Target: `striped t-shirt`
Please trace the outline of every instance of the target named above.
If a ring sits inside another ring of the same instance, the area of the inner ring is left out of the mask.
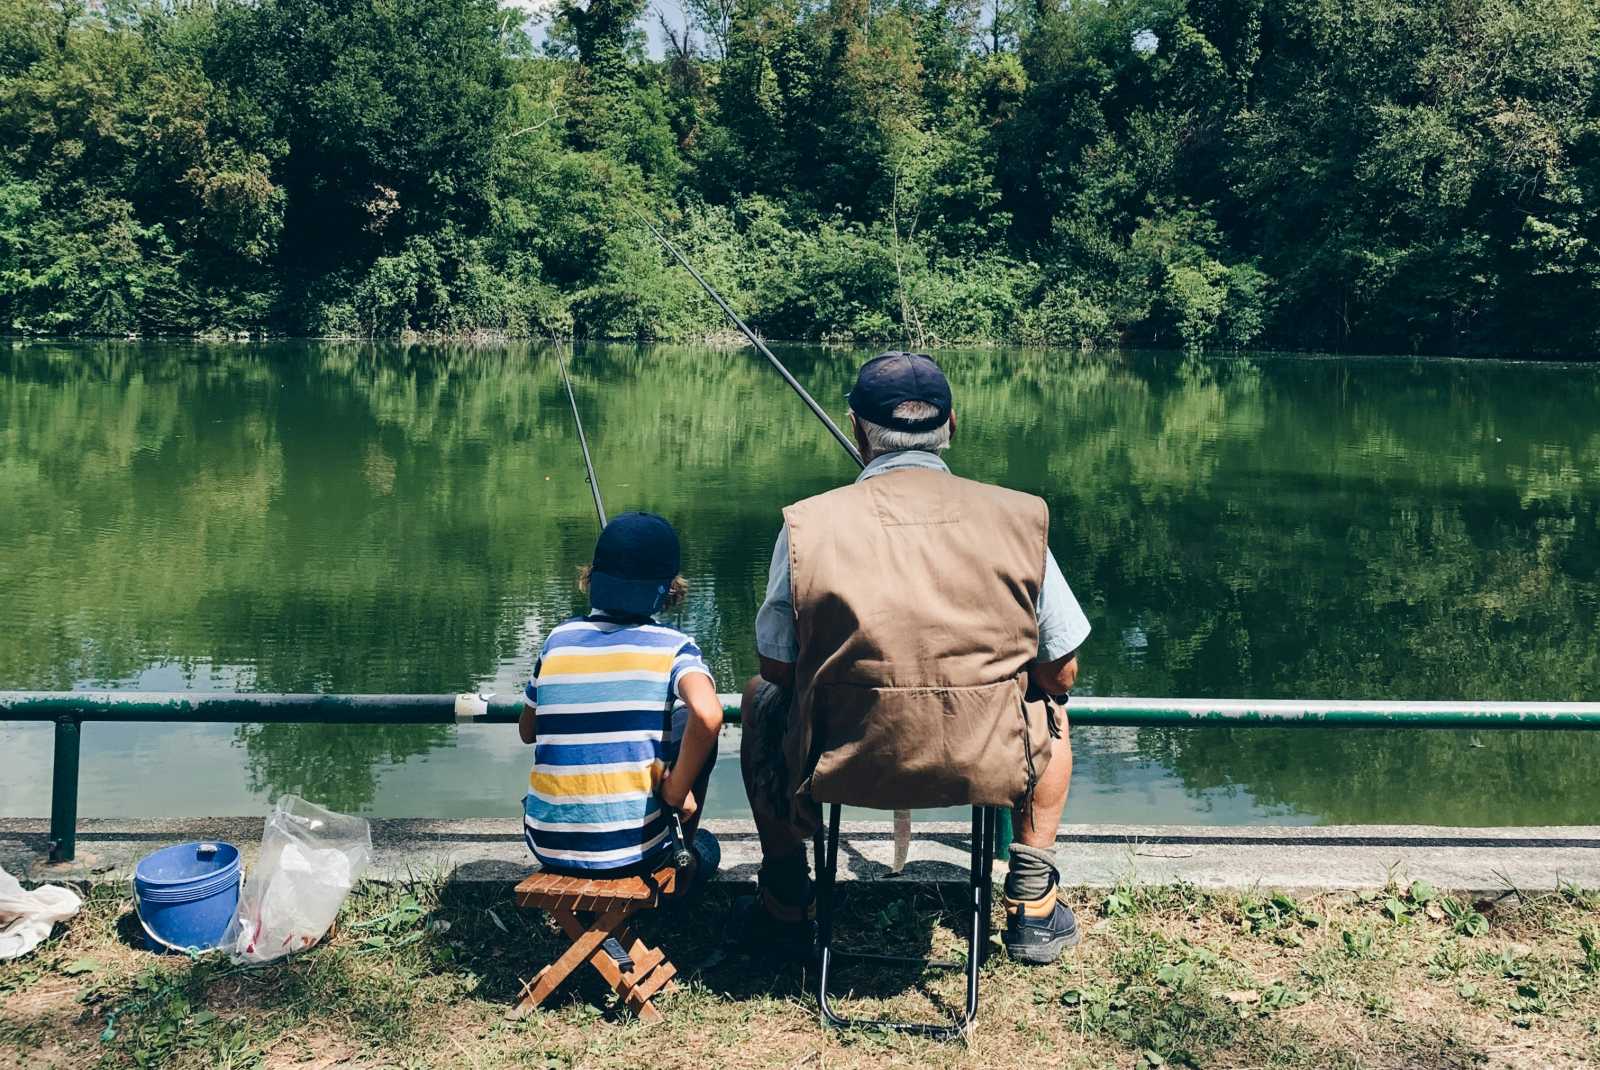
[[[654,790],[663,769],[663,742],[670,707],[680,704],[679,683],[686,673],[709,673],[693,640],[675,629],[657,624],[620,623],[599,614],[559,624],[547,637],[525,696],[535,708],[536,749],[525,802],[525,838],[540,862],[567,869],[613,870],[649,860],[668,847],[666,819]]]

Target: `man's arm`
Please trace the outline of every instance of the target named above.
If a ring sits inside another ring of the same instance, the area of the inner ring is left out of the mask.
[[[788,533],[786,523],[776,540],[770,565],[766,595],[756,617],[757,647],[761,678],[783,689],[792,689],[797,647],[791,586]]]
[[[1072,689],[1078,674],[1077,651],[1072,651],[1050,662],[1034,662],[1030,667],[1030,675],[1035,685],[1047,694],[1056,695],[1066,694]]]
[[[533,744],[536,740],[535,715],[536,711],[534,706],[530,703],[525,703],[519,718],[518,728],[521,741],[525,744]]]
[[[1078,673],[1077,653],[1089,635],[1091,627],[1053,555],[1047,550],[1044,579],[1036,606],[1039,630],[1039,646],[1036,660],[1030,668],[1030,675],[1034,685],[1049,694],[1061,695],[1072,689]]]

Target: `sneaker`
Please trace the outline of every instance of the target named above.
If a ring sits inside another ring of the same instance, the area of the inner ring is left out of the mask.
[[[727,931],[730,948],[754,957],[772,956],[784,961],[809,961],[815,952],[816,932],[813,904],[802,910],[783,909],[765,890],[754,896],[743,896],[734,901],[731,922]],[[780,913],[797,915],[790,918],[780,917],[774,910]]]
[[[1056,961],[1065,948],[1077,945],[1081,937],[1073,911],[1060,899],[1058,886],[1053,881],[1045,896],[1035,901],[1020,901],[1005,897],[1004,902],[1007,920],[1003,941],[1009,956],[1016,961],[1031,965],[1047,965]]]

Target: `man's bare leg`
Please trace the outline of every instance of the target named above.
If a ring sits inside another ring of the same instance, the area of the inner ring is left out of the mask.
[[[1036,785],[1031,806],[1018,815],[1021,819],[1014,829],[1016,841],[1041,850],[1053,850],[1069,791],[1073,762],[1070,742],[1064,726],[1062,737],[1053,741],[1051,757],[1042,776]]]
[[[1006,928],[1002,939],[1012,960],[1039,966],[1056,961],[1065,948],[1079,942],[1077,923],[1071,910],[1057,893],[1060,881],[1054,858],[1054,846],[1070,783],[1072,757],[1069,740],[1063,736],[1053,741],[1050,760],[1034,789],[1031,806],[1019,808],[1005,885]]]

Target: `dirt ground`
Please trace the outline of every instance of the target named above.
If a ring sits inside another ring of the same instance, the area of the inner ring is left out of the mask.
[[[652,918],[640,927],[680,965],[683,984],[658,1001],[667,1022],[649,1027],[632,1019],[588,969],[545,1009],[515,1023],[503,1016],[520,984],[563,947],[544,916],[515,909],[508,888],[441,882],[360,887],[328,942],[285,963],[243,969],[218,956],[155,955],[143,949],[125,885],[93,887],[85,911],[30,956],[0,966],[0,1067],[430,1067],[604,1068],[1005,1067],[1573,1067],[1600,1064],[1600,894],[1576,892],[1465,903],[1421,884],[1295,899],[1268,891],[1217,894],[1184,886],[1134,887],[1072,896],[1086,935],[1081,946],[1052,967],[1025,968],[996,953],[984,968],[980,1020],[968,1041],[944,1044],[875,1032],[834,1032],[819,1026],[811,972],[724,944],[732,888],[716,888],[698,908]],[[894,953],[959,955],[957,889],[921,886],[847,887],[838,944]],[[948,1019],[962,999],[959,973],[857,967],[840,975],[849,1014]]]

